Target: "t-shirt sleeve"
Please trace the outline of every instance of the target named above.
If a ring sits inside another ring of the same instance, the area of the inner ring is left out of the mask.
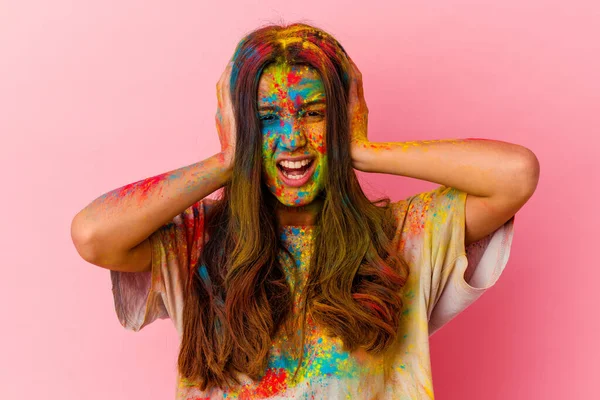
[[[110,271],[115,308],[118,319],[123,327],[136,332],[157,319],[171,318],[175,325],[178,332],[182,333],[182,317],[184,301],[184,292],[190,272],[197,264],[204,241],[204,229],[205,215],[208,199],[204,199],[195,203],[149,236],[152,253],[151,271],[143,272],[132,272]]]
[[[406,213],[402,233],[404,237],[402,243],[410,247],[406,251],[412,250],[427,311],[429,332],[430,336],[478,299],[483,293],[497,282],[508,261],[514,230],[514,216],[489,235],[465,247],[465,210],[467,193],[452,187],[440,186],[432,190],[412,196],[402,202]]]

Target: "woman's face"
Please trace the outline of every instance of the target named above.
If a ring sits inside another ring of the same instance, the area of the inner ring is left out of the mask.
[[[324,187],[327,162],[325,137],[326,127],[326,101],[324,86],[316,70],[304,65],[272,64],[264,69],[259,81],[258,98],[258,105],[262,136],[262,152],[263,178],[268,188],[283,205],[290,206],[302,206],[311,203]]]

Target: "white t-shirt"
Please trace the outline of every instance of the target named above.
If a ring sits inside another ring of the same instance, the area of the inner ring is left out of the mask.
[[[397,341],[385,354],[376,358],[361,350],[351,353],[344,352],[340,339],[327,337],[313,322],[309,324],[303,365],[296,383],[290,379],[297,363],[283,349],[281,336],[274,340],[265,374],[259,381],[254,381],[242,375],[243,385],[235,390],[225,391],[218,389],[203,392],[178,375],[175,398],[179,400],[202,399],[402,399],[434,399],[428,338],[436,331],[475,301],[485,291],[496,283],[508,261],[514,230],[514,216],[493,233],[465,248],[465,203],[467,194],[454,188],[441,186],[435,189],[393,203],[394,215],[398,222],[394,244],[410,267],[409,278],[403,290],[404,304]],[[157,319],[171,318],[181,339],[182,330],[183,292],[186,281],[197,264],[202,247],[208,238],[204,231],[205,208],[215,200],[204,199],[194,204],[150,236],[152,248],[152,268],[150,272],[126,272],[110,271],[116,312],[120,322],[126,329],[137,331]],[[281,239],[297,260],[296,267],[305,273],[310,258],[313,230],[312,226],[283,226],[280,231]]]

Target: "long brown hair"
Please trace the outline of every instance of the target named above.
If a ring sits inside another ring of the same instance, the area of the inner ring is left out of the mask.
[[[237,127],[237,139],[232,178],[224,187],[219,201],[215,203],[205,226],[210,238],[204,246],[199,263],[191,272],[186,294],[183,318],[183,334],[178,363],[179,372],[186,380],[195,382],[203,390],[215,387],[225,388],[239,383],[236,377],[239,372],[258,380],[267,366],[269,350],[275,337],[287,320],[294,319],[303,325],[308,312],[317,324],[342,340],[346,351],[362,348],[369,352],[383,352],[396,338],[402,307],[401,290],[408,276],[408,266],[390,246],[396,228],[388,197],[371,202],[362,191],[351,162],[348,114],[349,64],[345,50],[332,36],[317,28],[298,23],[286,26],[271,25],[257,29],[242,39],[236,48],[231,80],[231,94]],[[263,69],[271,63],[306,64],[318,71],[324,85],[327,100],[326,141],[328,164],[324,190],[319,196],[323,206],[315,221],[313,251],[311,255],[308,278],[303,292],[301,316],[292,316],[292,293],[277,255],[281,250],[294,258],[278,238],[278,224],[273,210],[276,200],[262,181],[262,139],[257,107],[258,84]]]

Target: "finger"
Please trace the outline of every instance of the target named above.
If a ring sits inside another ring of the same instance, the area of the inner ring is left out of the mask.
[[[355,82],[357,90],[357,95],[361,100],[364,96],[362,75],[354,63],[353,65],[355,76]]]
[[[357,94],[356,91],[355,86],[352,82],[350,88],[349,93],[349,97],[348,102],[351,108],[355,107]]]
[[[350,88],[349,92],[350,102],[351,104],[355,104],[357,100],[358,93],[357,86],[357,82],[355,77],[353,73],[350,79]]]
[[[364,94],[362,80],[361,78],[357,83],[357,91],[359,99],[363,99],[364,98]]]
[[[229,93],[230,87],[230,82],[232,66],[232,63],[229,63],[225,71],[225,73],[223,85],[223,89],[227,91],[227,92],[224,93]]]
[[[353,72],[359,82],[363,81],[362,80],[362,74],[354,62],[350,59],[348,60],[350,61],[352,68]]]
[[[354,74],[359,75],[360,73],[356,65],[352,59],[349,59],[350,64],[353,72]]]
[[[229,108],[230,98],[231,96],[230,89],[231,73],[233,65],[233,62],[230,62],[227,66],[223,74],[221,85],[221,96],[222,106]]]
[[[226,66],[225,70],[223,71],[222,78],[222,82],[223,84],[227,84],[231,75],[232,65],[233,67],[233,62],[230,61]]]
[[[228,84],[229,79],[228,78],[230,74],[232,63],[233,62],[229,62],[220,77],[216,87],[217,92],[217,96],[219,107],[221,107],[223,103],[222,91],[224,86],[224,85]]]
[[[218,103],[218,107],[219,109],[222,105],[221,88],[221,79],[220,79],[217,84],[216,87],[216,91]]]
[[[352,68],[351,85],[352,89],[352,93],[359,98],[362,96],[362,79],[359,73],[358,74],[356,68],[353,64]]]
[[[229,68],[231,64],[231,62],[228,62],[228,63],[224,69],[220,77],[220,82],[223,82],[228,72]]]

